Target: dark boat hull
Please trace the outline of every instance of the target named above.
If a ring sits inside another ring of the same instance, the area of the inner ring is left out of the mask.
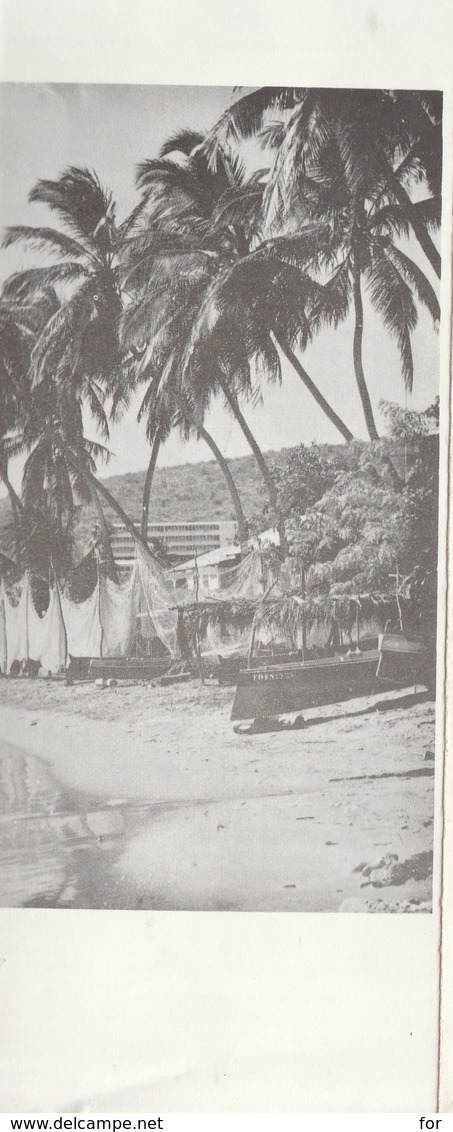
[[[374,652],[348,657],[334,657],[316,661],[244,670],[240,673],[234,699],[231,718],[235,720],[269,716],[316,707],[372,693],[382,687],[382,682],[375,676],[380,653]]]
[[[415,654],[410,647],[402,650],[390,650],[388,654],[377,649],[353,654],[290,664],[270,665],[242,670],[238,676],[231,716],[231,720],[245,720],[294,712],[349,700],[362,696],[370,695],[394,688],[407,687],[423,678],[421,664],[423,654],[416,649]]]
[[[162,676],[170,666],[170,661],[160,659],[143,657],[145,658],[92,658],[89,664],[89,677],[94,678],[113,678],[123,680],[153,679]]]

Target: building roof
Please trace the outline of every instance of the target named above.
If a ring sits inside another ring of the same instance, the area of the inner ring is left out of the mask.
[[[202,554],[192,559],[178,565],[173,568],[171,573],[182,572],[189,570],[194,570],[209,566],[214,566],[226,561],[239,557],[241,552],[239,546],[235,545],[230,545],[217,548],[211,551]]]
[[[148,520],[148,527],[153,527],[178,528],[183,527],[189,530],[194,527],[207,527],[237,526],[236,520],[232,519],[221,519],[213,518],[202,520],[188,520],[182,519],[169,521],[157,518]],[[122,521],[116,521],[112,523],[112,528],[115,530],[127,531]],[[140,527],[140,519],[136,518],[132,520],[136,526]]]

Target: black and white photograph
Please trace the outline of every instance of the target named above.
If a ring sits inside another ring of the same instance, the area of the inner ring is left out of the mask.
[[[440,89],[1,83],[0,302],[0,905],[4,908],[214,912],[432,914],[435,868],[436,680],[445,625],[437,607],[445,585],[445,562],[439,552],[439,453],[449,412],[441,393],[439,348],[442,205],[443,95]]]

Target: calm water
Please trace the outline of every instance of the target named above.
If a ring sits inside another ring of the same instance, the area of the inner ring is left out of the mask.
[[[125,885],[114,863],[125,849],[128,838],[137,833],[156,811],[156,807],[119,799],[111,802],[98,802],[61,787],[44,762],[17,749],[0,746],[0,907],[120,908],[129,910],[153,905],[148,896],[145,905],[143,895],[129,882]]]

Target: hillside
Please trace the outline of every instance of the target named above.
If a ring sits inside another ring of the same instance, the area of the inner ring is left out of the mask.
[[[225,480],[216,461],[195,463],[157,469],[152,490],[150,517],[157,521],[164,520],[169,521],[235,518],[234,510]],[[232,459],[229,463],[247,518],[255,514],[263,506],[263,494],[262,481],[254,457]],[[144,472],[108,477],[106,485],[130,517],[140,517]],[[283,465],[286,452],[269,453],[267,457],[270,464]]]
[[[156,470],[151,499],[150,518],[157,521],[164,520],[169,521],[235,518],[230,496],[224,479],[215,461],[160,468]],[[254,458],[250,456],[231,460],[230,465],[243,505],[246,516],[250,517],[260,511],[264,503],[262,483]],[[142,489],[145,475],[144,471],[108,477],[103,481],[130,517],[136,519],[140,517]],[[10,523],[10,506],[8,500],[0,500],[0,543],[3,533]],[[269,463],[279,466],[283,464],[289,449],[267,454]],[[106,513],[109,522],[117,518],[109,508]]]
[[[156,470],[151,496],[150,519],[156,521],[190,521],[235,518],[232,502],[224,479],[215,460],[160,468]],[[241,499],[246,519],[251,519],[262,514],[268,499],[253,455],[229,460],[229,464]],[[106,477],[103,481],[131,519],[140,520],[144,471]],[[396,439],[391,442],[392,460],[398,473],[405,478],[405,465],[410,457],[411,443]],[[320,445],[319,449],[337,468],[348,464],[352,448],[348,445]],[[0,502],[0,547],[9,543],[8,532],[11,528],[11,513],[9,501],[3,498]],[[294,447],[265,453],[269,466],[281,469],[285,467],[291,454],[298,450]],[[80,521],[81,542],[86,542],[94,517],[88,507]],[[435,459],[438,460],[438,436],[424,436],[424,443],[434,445]],[[108,523],[115,522],[117,517],[110,508],[105,508]],[[413,451],[417,451],[420,440],[412,439]],[[360,442],[366,447],[368,442]]]

